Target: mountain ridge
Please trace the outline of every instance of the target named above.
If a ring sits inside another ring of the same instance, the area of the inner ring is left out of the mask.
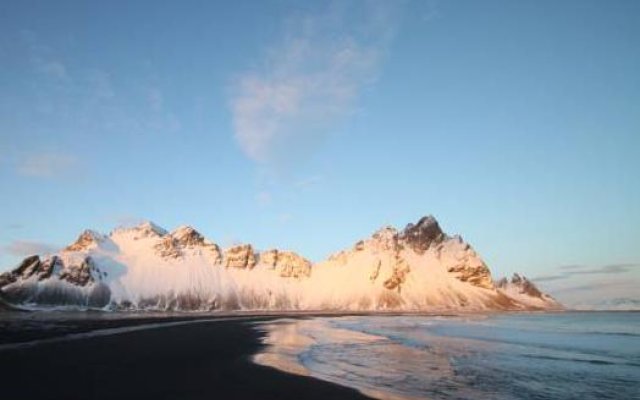
[[[353,246],[334,253],[325,260],[314,263],[293,251],[277,249],[258,251],[248,243],[223,248],[190,226],[183,225],[170,232],[148,221],[131,228],[119,228],[106,235],[90,230],[84,230],[74,242],[57,253],[44,257],[33,255],[26,258],[13,270],[0,275],[0,295],[7,303],[40,306],[68,306],[115,309],[226,310],[244,309],[257,310],[408,310],[422,311],[445,310],[511,310],[556,309],[563,307],[550,296],[542,293],[527,278],[495,282],[488,267],[475,250],[458,235],[448,236],[433,216],[426,216],[400,230],[389,226],[380,228],[369,237],[356,242]]]

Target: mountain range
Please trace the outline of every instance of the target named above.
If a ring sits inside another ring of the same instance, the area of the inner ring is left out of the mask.
[[[465,310],[534,310],[563,308],[560,304],[524,277],[516,274],[510,279],[494,280],[487,265],[471,246],[459,236],[450,236],[443,232],[435,218],[428,215],[400,230],[387,226],[323,261],[315,264],[295,252],[277,249],[258,251],[250,244],[235,245],[224,249],[187,225],[169,232],[150,222],[127,228],[119,228],[106,235],[90,230],[83,231],[76,241],[55,254],[28,256],[13,270],[0,275],[0,299],[9,305],[23,307],[72,307],[120,310],[302,310],[367,311],[390,310],[414,311]]]

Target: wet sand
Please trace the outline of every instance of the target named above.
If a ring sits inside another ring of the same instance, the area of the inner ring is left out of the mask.
[[[262,348],[260,339],[263,334],[254,328],[254,322],[275,319],[275,317],[234,317],[226,319],[206,320],[195,318],[184,318],[181,324],[122,332],[114,334],[78,337],[71,339],[59,339],[61,334],[79,334],[97,329],[120,329],[150,323],[177,322],[174,318],[81,321],[72,323],[59,323],[51,329],[38,329],[36,324],[20,332],[20,326],[0,327],[0,342],[4,343],[0,352],[0,392],[5,399],[216,399],[363,399],[367,397],[354,390],[305,376],[292,375],[252,363],[250,357]],[[34,339],[45,340],[36,344],[14,347],[9,343]]]

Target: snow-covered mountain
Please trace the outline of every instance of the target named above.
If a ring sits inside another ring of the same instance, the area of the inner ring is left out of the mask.
[[[553,298],[540,292],[531,282],[518,276],[495,284],[488,268],[473,248],[459,237],[446,235],[433,217],[428,216],[400,231],[386,226],[367,239],[359,241],[351,248],[338,252],[322,262],[314,264],[294,252],[274,249],[258,253],[249,243],[224,249],[186,225],[170,233],[150,222],[128,229],[118,229],[106,236],[87,229],[75,242],[56,254],[43,257],[36,255],[25,258],[14,270],[0,275],[0,298],[10,304],[45,306],[73,306],[120,309],[241,310],[463,310],[549,309],[562,307]]]
[[[495,286],[505,294],[523,304],[525,304],[533,308],[547,308],[551,304],[558,304],[556,300],[549,295],[542,292],[536,287],[534,283],[527,279],[527,278],[516,273],[512,276],[511,280],[504,278],[495,283]]]

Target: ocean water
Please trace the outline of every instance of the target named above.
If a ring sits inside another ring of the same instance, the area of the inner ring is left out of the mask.
[[[369,395],[380,398],[467,399],[640,399],[640,312],[567,312],[561,313],[505,314],[449,317],[399,316],[376,316],[321,318],[306,320],[284,320],[264,327],[268,333],[265,352],[255,358],[257,362],[295,373],[300,373],[356,388]]]

